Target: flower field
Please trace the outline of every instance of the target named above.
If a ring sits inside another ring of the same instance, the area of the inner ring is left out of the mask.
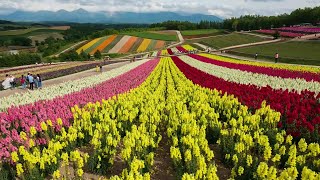
[[[120,68],[91,77],[85,78],[63,86],[58,85],[18,96],[0,99],[1,135],[0,141],[1,155],[0,179],[46,179],[89,179],[90,174],[98,175],[102,179],[156,179],[155,174],[159,165],[161,142],[168,146],[169,162],[166,163],[173,168],[173,176],[177,179],[189,180],[196,179],[223,179],[219,171],[222,167],[231,171],[226,176],[233,179],[320,179],[320,173],[320,120],[319,69],[309,67],[247,62],[205,54],[189,54],[189,55],[165,57],[158,59],[133,62]],[[195,49],[190,46],[185,45],[155,52],[151,56],[172,55],[181,52],[188,52]],[[111,170],[120,159],[123,164],[116,174]],[[142,40],[139,48],[144,49],[150,41]],[[130,37],[125,37],[129,42],[134,40]],[[216,161],[220,153],[221,159]]]
[[[162,49],[166,45],[166,41],[141,38],[132,36],[124,35],[113,35],[111,36],[103,37],[94,39],[81,47],[76,52],[80,54],[83,50],[85,53],[94,54],[98,49],[100,52],[111,53],[119,53],[138,52],[142,52],[151,50],[155,50]]]

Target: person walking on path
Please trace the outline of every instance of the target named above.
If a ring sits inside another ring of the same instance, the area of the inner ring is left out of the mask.
[[[257,52],[255,55],[255,60],[257,60],[258,54]]]
[[[24,75],[22,75],[20,81],[22,89],[25,89],[26,87],[26,77],[25,79]]]
[[[15,88],[16,83],[15,82],[15,77],[12,75],[10,75],[10,81],[11,89]]]
[[[34,79],[31,73],[28,77],[28,78],[30,85],[30,90],[33,90],[34,88]]]
[[[38,73],[36,78],[37,80],[37,86],[40,90],[42,87],[42,79],[40,75]]]
[[[275,55],[275,63],[277,63],[279,58],[279,54],[277,52]]]
[[[100,65],[100,71],[102,74],[102,65]]]

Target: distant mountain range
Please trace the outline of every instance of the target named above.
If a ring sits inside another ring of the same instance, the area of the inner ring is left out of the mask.
[[[216,16],[211,15],[197,14],[183,15],[178,13],[172,12],[162,12],[146,13],[124,12],[116,12],[111,14],[107,12],[89,12],[83,9],[77,9],[79,10],[72,11],[60,10],[55,12],[51,11],[41,11],[33,12],[21,11],[17,11],[11,14],[7,15],[0,15],[0,19],[8,20],[12,21],[35,22],[39,22],[50,21],[54,22],[61,21],[65,22],[86,23],[131,23],[148,24],[161,22],[169,20],[186,21],[194,22],[198,22],[202,20],[215,21],[222,21],[222,19]]]

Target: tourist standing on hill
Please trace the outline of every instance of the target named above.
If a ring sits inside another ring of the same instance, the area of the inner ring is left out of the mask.
[[[8,74],[6,74],[6,78],[5,79],[2,83],[3,89],[9,89],[11,86],[10,82],[10,78]]]
[[[42,79],[40,75],[38,73],[36,78],[37,80],[37,86],[40,90],[42,87]]]
[[[100,72],[102,72],[102,65],[100,65]]]
[[[277,52],[275,55],[275,63],[277,63],[279,58],[279,54]]]
[[[37,76],[33,76],[34,80],[34,87],[37,88],[38,88],[38,81]]]
[[[257,52],[255,55],[255,60],[257,60],[258,54]]]
[[[24,75],[22,75],[20,81],[22,88],[23,89],[27,88],[26,87],[26,77],[25,79]]]
[[[33,90],[34,88],[34,78],[31,73],[30,75],[29,73],[28,80],[30,84],[30,90]]]

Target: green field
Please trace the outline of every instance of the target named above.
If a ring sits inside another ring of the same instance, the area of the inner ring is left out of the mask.
[[[122,33],[126,35],[141,37],[142,38],[143,38],[159,40],[170,41],[177,41],[177,36],[175,35],[164,34],[148,32],[125,32],[127,33]]]
[[[319,65],[320,65],[320,41],[306,41],[302,42],[296,41],[289,41],[291,42],[277,43],[261,45],[243,48],[236,49],[232,51],[235,54],[253,57],[254,53],[258,53],[260,58],[271,60],[273,61],[274,54],[277,52],[279,53],[279,60],[280,62],[300,64]]]
[[[39,30],[42,28],[38,28],[32,27],[33,28],[23,29],[16,30],[4,31],[0,31],[0,36],[12,36],[21,35],[29,33],[33,31]]]
[[[214,48],[217,49],[233,46],[238,45],[244,44],[257,42],[264,41],[264,39],[260,37],[256,36],[241,34],[235,33],[230,34],[221,36],[220,36],[209,38],[208,38],[201,40],[197,40],[197,42]]]
[[[181,34],[184,36],[202,35],[213,34],[223,34],[223,30],[213,29],[201,29],[197,30],[191,30],[181,31]]]

